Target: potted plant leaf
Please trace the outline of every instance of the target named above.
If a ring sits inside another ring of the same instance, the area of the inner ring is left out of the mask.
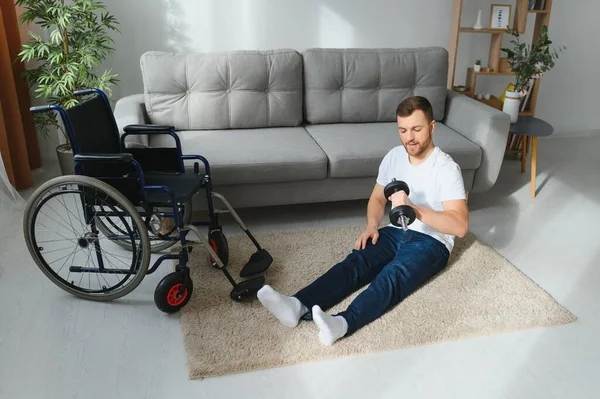
[[[507,54],[507,59],[511,71],[515,73],[514,90],[505,92],[505,99],[503,107],[503,111],[511,115],[511,122],[517,122],[521,98],[527,96],[531,80],[541,78],[544,73],[552,69],[555,65],[555,60],[559,58],[559,53],[566,49],[566,46],[560,46],[551,50],[549,45],[553,42],[549,39],[548,32],[548,28],[545,24],[541,30],[540,39],[530,45],[520,42],[520,37],[517,31],[512,32],[513,39],[511,40],[512,48],[502,48],[501,50]]]
[[[25,77],[36,98],[42,98],[46,104],[55,104],[67,109],[77,105],[80,100],[72,94],[75,90],[90,88],[99,88],[111,96],[111,86],[117,83],[117,76],[109,69],[97,74],[95,70],[114,50],[114,40],[109,36],[108,31],[118,31],[116,18],[107,11],[104,4],[97,0],[71,0],[67,5],[64,0],[15,0],[16,5],[24,8],[19,21],[26,24],[37,23],[45,31],[45,37],[28,30],[29,40],[23,44],[19,56],[20,62],[33,62],[33,67],[25,71]],[[56,149],[62,174],[73,174],[73,156],[68,137],[57,113],[34,113],[34,121],[39,132],[47,139],[54,128],[62,134],[63,142]]]

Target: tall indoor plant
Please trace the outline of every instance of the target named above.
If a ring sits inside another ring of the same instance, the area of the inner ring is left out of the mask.
[[[32,67],[25,72],[25,77],[37,98],[42,98],[46,104],[55,104],[67,109],[78,104],[79,100],[71,94],[76,90],[86,88],[98,88],[111,95],[111,86],[117,82],[117,75],[111,73],[110,69],[99,73],[95,70],[113,50],[114,40],[109,36],[108,31],[118,31],[116,18],[107,11],[104,4],[97,0],[71,0],[67,3],[63,0],[16,0],[16,5],[24,8],[20,18],[21,23],[37,23],[45,32],[45,38],[31,31],[28,32],[30,39],[22,45],[19,57],[22,62],[33,62]],[[34,114],[36,127],[47,138],[53,127],[63,134],[65,143],[58,146],[57,151],[63,174],[72,174],[72,153],[67,135],[55,113]]]
[[[552,42],[549,38],[548,33],[548,28],[545,24],[541,30],[539,40],[534,42],[530,45],[521,42],[519,33],[516,31],[512,31],[513,38],[510,43],[514,46],[511,48],[502,48],[501,50],[506,53],[508,62],[512,71],[515,73],[514,89],[506,92],[503,110],[511,115],[511,120],[513,123],[517,121],[520,104],[521,99],[527,95],[532,86],[530,83],[533,79],[538,79],[546,72],[552,69],[555,65],[555,61],[559,56],[559,52],[567,48],[564,46],[560,46],[554,49],[549,49]]]

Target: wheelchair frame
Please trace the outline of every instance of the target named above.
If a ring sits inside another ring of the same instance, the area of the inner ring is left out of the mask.
[[[177,260],[178,264],[175,272],[166,276],[157,287],[155,293],[155,303],[162,311],[170,313],[177,311],[187,303],[193,288],[188,265],[189,253],[194,245],[201,245],[206,248],[214,266],[222,271],[233,288],[229,296],[234,300],[240,301],[255,294],[264,284],[264,276],[254,277],[238,283],[233,278],[226,268],[228,255],[228,248],[218,218],[219,213],[229,212],[257,249],[240,273],[241,277],[256,275],[265,271],[274,260],[266,249],[262,248],[230,204],[222,195],[213,191],[210,165],[207,159],[200,155],[183,155],[179,137],[172,126],[142,125],[131,125],[124,127],[124,133],[120,134],[107,97],[101,90],[94,88],[74,91],[74,96],[96,95],[100,97],[109,114],[115,134],[120,135],[120,153],[94,154],[81,153],[77,138],[67,111],[58,105],[47,105],[30,107],[32,113],[55,111],[60,114],[74,155],[74,175],[84,177],[84,164],[130,164],[136,172],[140,203],[136,203],[122,193],[132,204],[134,208],[143,208],[141,212],[136,210],[140,218],[146,218],[146,227],[153,216],[158,215],[146,193],[153,191],[163,192],[168,196],[172,210],[159,213],[165,218],[173,218],[176,227],[166,237],[158,236],[157,241],[181,242],[181,247],[178,254],[162,254],[144,274],[153,274],[165,260]],[[145,173],[141,164],[134,158],[133,151],[145,151],[139,148],[129,150],[124,142],[128,136],[167,134],[174,139],[178,162],[177,170],[171,172],[179,174],[186,174],[184,161],[194,161],[194,173],[202,182],[195,188],[188,201],[202,189],[206,191],[208,214],[208,222],[194,222],[184,225],[183,214],[179,207],[190,205],[179,203],[174,191],[168,185],[147,185]],[[115,212],[95,212],[91,216],[82,194],[82,207],[86,223],[91,226],[91,234],[97,234],[96,217],[114,216]],[[94,243],[99,268],[91,268],[71,266],[69,270],[73,272],[81,272],[100,273],[105,272],[103,259],[99,251],[99,243],[97,238]],[[166,303],[165,297],[173,294],[175,286],[178,291],[178,298],[186,297],[175,305]],[[219,199],[226,207],[228,211],[216,210],[213,201],[213,197]],[[192,242],[187,240],[187,235],[192,230],[201,242]],[[132,269],[116,269],[109,272],[115,274],[130,274]],[[198,160],[204,164],[204,174],[200,177]],[[204,237],[199,227],[208,227],[208,238]],[[217,231],[218,239],[222,248],[210,238]],[[141,261],[142,256],[137,254],[136,264]],[[170,208],[166,206],[155,205],[157,207]],[[92,177],[102,182],[102,178]]]

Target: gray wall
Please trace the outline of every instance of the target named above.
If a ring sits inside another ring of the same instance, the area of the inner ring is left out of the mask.
[[[310,47],[404,47],[435,45],[446,46],[452,5],[450,0],[352,0],[127,0],[105,0],[111,10],[122,23],[122,35],[117,38],[119,49],[112,64],[123,80],[119,94],[124,95],[139,92],[141,85],[138,62],[140,54],[147,50],[192,51],[222,51],[242,49],[294,48],[300,50]]]
[[[553,122],[559,133],[600,133],[600,128],[597,118],[600,109],[598,103],[600,92],[600,24],[597,18],[600,13],[600,0],[574,0],[570,1],[554,0],[553,10],[550,28],[550,37],[555,43],[567,46],[567,50],[558,62],[556,68],[545,77],[540,88],[538,104],[538,115]]]

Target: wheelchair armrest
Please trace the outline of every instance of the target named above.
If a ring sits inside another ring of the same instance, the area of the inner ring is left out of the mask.
[[[30,107],[30,111],[33,113],[40,113],[47,112],[54,109],[51,105],[41,105],[39,106],[34,106]]]
[[[74,155],[74,162],[91,161],[103,162],[120,163],[131,163],[133,160],[133,155],[129,153],[117,153],[113,154],[78,154]]]
[[[121,147],[124,152],[127,148],[125,141],[127,136],[139,134],[160,135],[168,135],[172,137],[175,143],[178,159],[179,157],[177,168],[183,171],[184,167],[181,157],[182,157],[181,142],[178,136],[175,132],[173,126],[165,125],[139,124],[132,124],[124,127],[123,130],[124,132],[121,136]],[[141,149],[147,151],[156,151],[152,147]],[[139,154],[135,157],[140,160]],[[134,151],[133,147],[128,150]]]
[[[142,124],[131,124],[133,125],[128,125],[123,128],[125,133],[141,133],[162,132],[170,132],[174,130],[174,126],[164,125]]]

